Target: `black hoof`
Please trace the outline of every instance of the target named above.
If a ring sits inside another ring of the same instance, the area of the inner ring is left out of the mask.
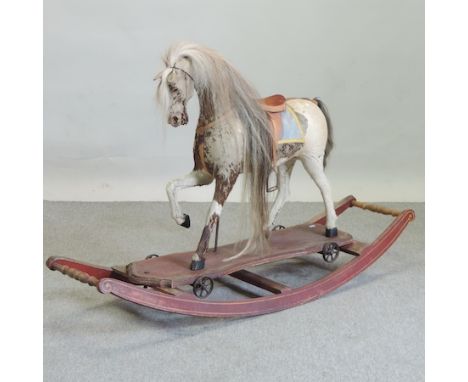
[[[145,257],[146,260],[153,258],[157,258],[160,256],[156,254],[151,254]]]
[[[336,227],[332,228],[326,228],[325,235],[327,237],[336,237],[338,233],[338,231]]]
[[[179,224],[183,227],[188,228],[190,227],[190,219],[189,215],[185,214],[184,215],[184,222],[181,224]]]
[[[199,260],[192,260],[190,268],[193,271],[201,270],[204,269],[205,264],[205,260],[203,259]]]
[[[286,229],[285,226],[281,225],[275,225],[272,229],[272,231],[282,230]]]

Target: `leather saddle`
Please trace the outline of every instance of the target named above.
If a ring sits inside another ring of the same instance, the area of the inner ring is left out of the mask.
[[[280,140],[282,133],[283,126],[282,125],[282,119],[281,114],[286,111],[286,98],[282,95],[276,94],[271,96],[257,100],[257,101],[265,112],[267,112],[269,118],[274,142],[274,146],[276,147]],[[316,98],[312,99],[308,98],[301,98],[311,101],[317,105],[318,103]],[[273,157],[275,157],[275,153],[273,153]]]
[[[282,112],[286,110],[286,99],[283,95],[277,94],[261,99],[257,100],[261,106],[263,110],[269,113],[277,113]]]
[[[281,113],[286,110],[286,98],[282,95],[276,94],[274,95],[260,99],[258,101],[263,110],[268,113],[271,125],[271,131],[272,131],[274,147],[276,147],[277,144],[282,132],[282,126]],[[276,158],[276,148],[273,148],[272,158],[275,162]]]

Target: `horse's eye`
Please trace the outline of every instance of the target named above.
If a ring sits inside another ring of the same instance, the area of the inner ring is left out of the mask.
[[[168,84],[168,89],[169,87],[170,92],[174,92],[178,90],[177,89],[174,85],[170,84]]]

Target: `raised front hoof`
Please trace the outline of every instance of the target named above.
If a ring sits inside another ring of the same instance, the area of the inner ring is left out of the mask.
[[[332,228],[326,228],[325,235],[325,236],[330,238],[335,237],[338,235],[338,231],[336,227]]]
[[[192,260],[190,268],[192,271],[196,271],[204,269],[205,264],[205,260],[203,259],[199,260]]]
[[[189,215],[185,214],[184,215],[184,220],[182,224],[180,224],[181,226],[186,228],[190,228],[190,219]]]

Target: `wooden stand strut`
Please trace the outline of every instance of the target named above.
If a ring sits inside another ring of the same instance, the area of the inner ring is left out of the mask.
[[[360,201],[355,200],[350,204],[354,207],[357,207],[366,210],[386,215],[390,215],[396,217],[401,215],[402,211],[401,211],[394,209],[388,208],[374,204],[362,202]]]
[[[54,263],[50,268],[50,269],[59,271],[61,273],[81,282],[89,285],[97,287],[98,283],[99,283],[99,279],[93,276],[92,276],[85,272],[72,268],[67,265],[63,265],[59,263]]]

